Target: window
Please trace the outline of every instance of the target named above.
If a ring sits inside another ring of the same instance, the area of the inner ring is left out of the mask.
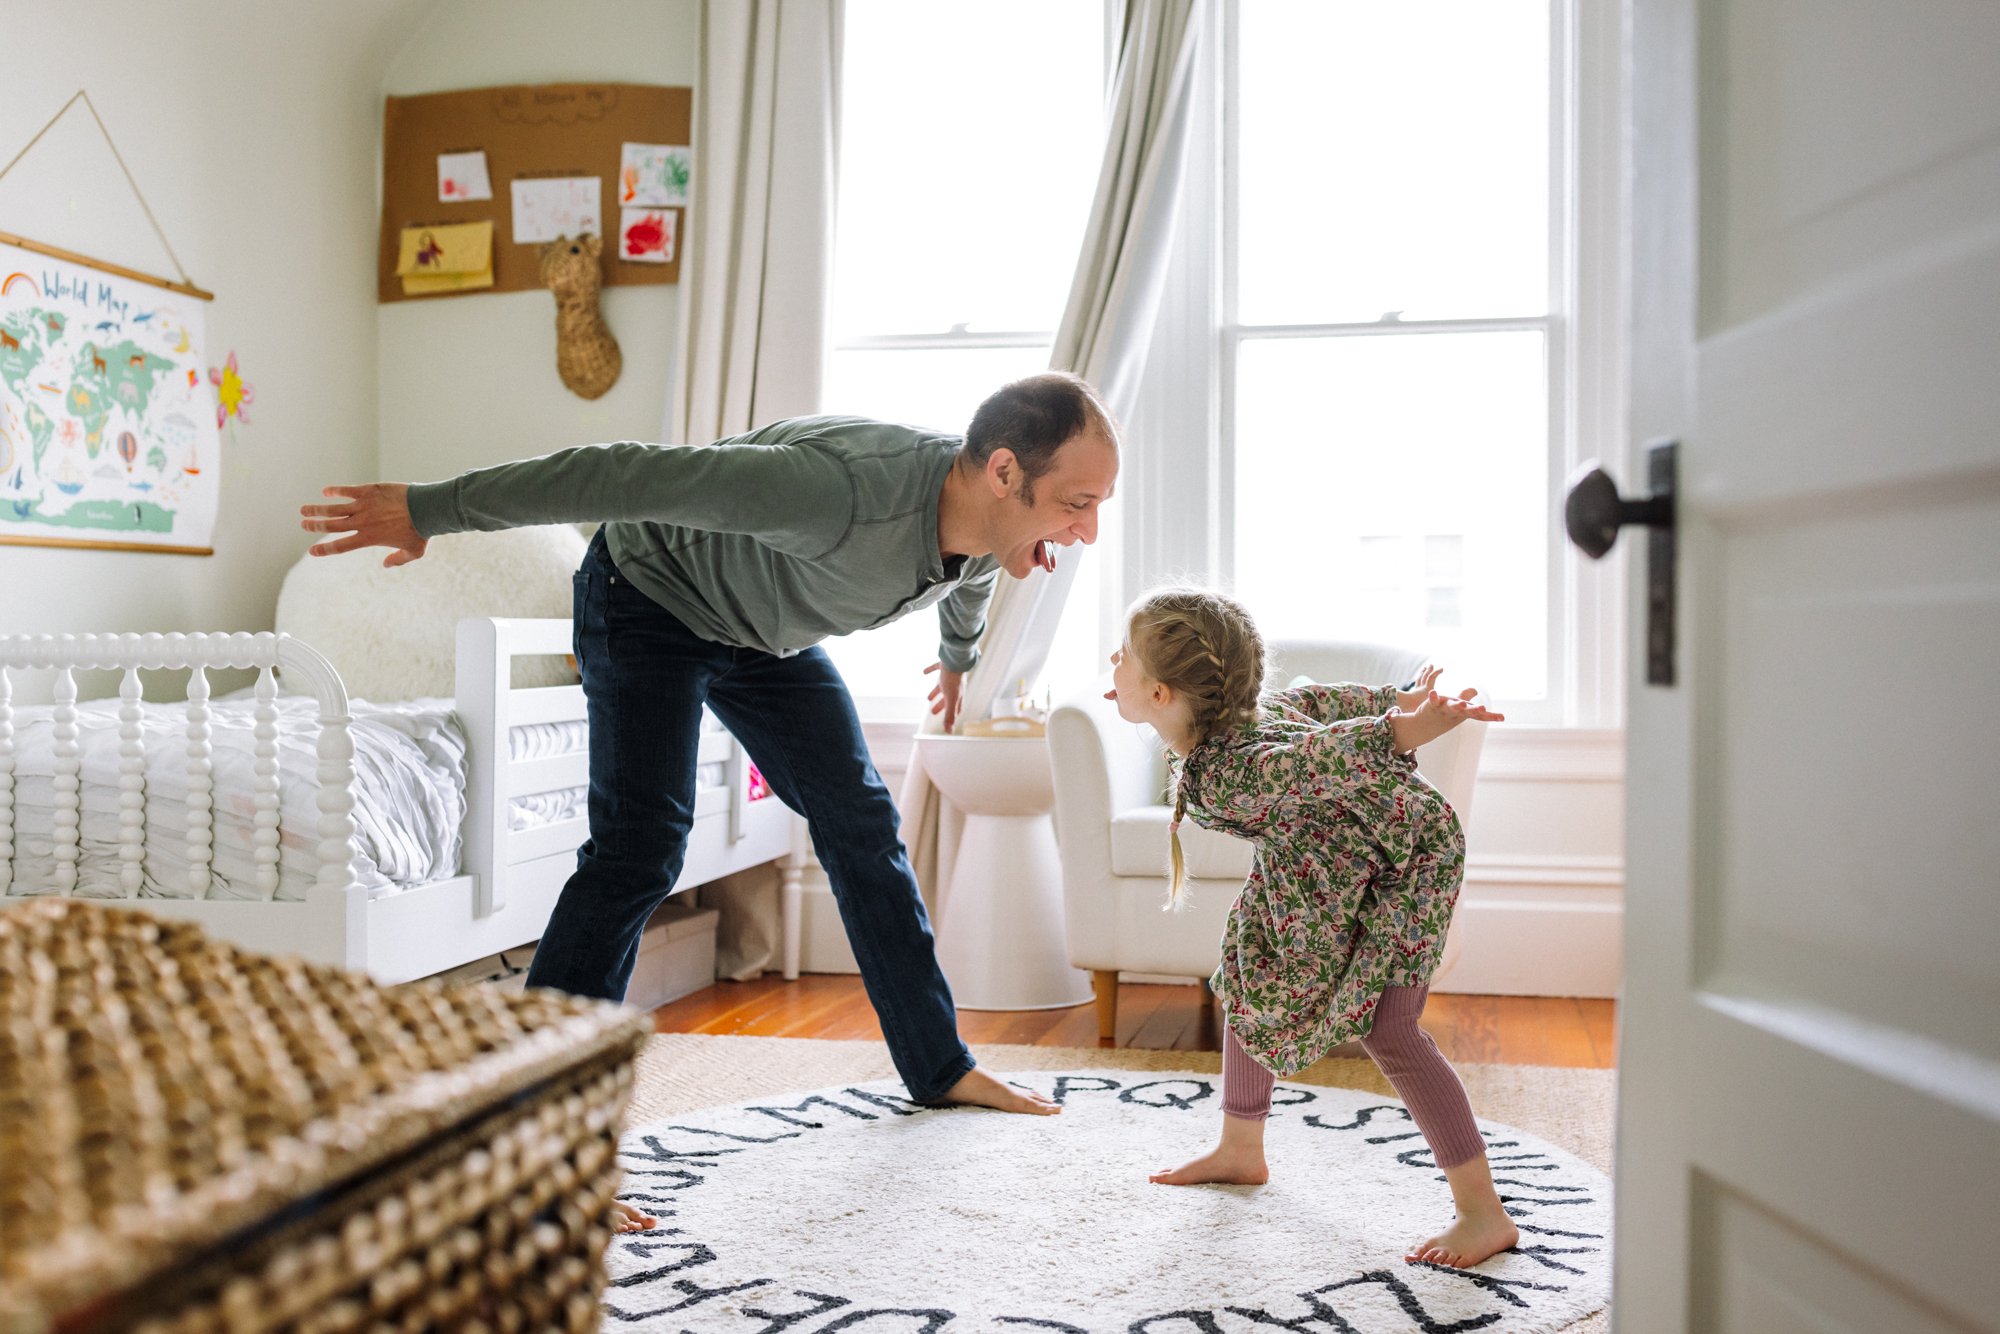
[[[833,341],[825,397],[826,409],[962,432],[980,401],[1003,383],[1044,369],[1067,295],[1098,174],[1105,67],[1105,14],[1100,6],[1068,0],[992,0],[944,5],[931,0],[846,0],[841,89],[840,193],[834,266]],[[877,630],[830,640],[826,646],[864,707],[912,712],[931,682],[920,670],[937,656],[936,614],[924,611]],[[1080,567],[1072,601],[1088,609],[1097,601],[1092,562]]]
[[[1229,585],[1271,637],[1353,638],[1421,646],[1448,669],[1448,680],[1480,685],[1519,723],[1595,726],[1617,719],[1616,571],[1580,568],[1559,537],[1559,485],[1578,459],[1622,448],[1618,289],[1619,20],[1615,8],[1563,0],[1439,0],[1420,6],[1329,0],[1222,0],[1203,82],[1211,103],[1197,118],[1175,287],[1155,339],[1123,486],[1127,514],[1119,593],[1189,573]]]
[[[1457,676],[1512,704],[1547,704],[1562,668],[1552,644],[1557,559],[1550,500],[1562,363],[1556,349],[1564,287],[1550,256],[1565,253],[1561,210],[1551,208],[1551,180],[1561,180],[1560,100],[1550,0],[1441,0],[1424,6],[1237,0],[1228,60],[1226,162],[1223,394],[1234,584],[1272,636],[1328,635],[1422,645]]]

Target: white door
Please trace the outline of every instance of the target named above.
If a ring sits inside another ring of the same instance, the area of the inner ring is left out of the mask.
[[[1988,0],[1634,0],[1633,458],[1618,473],[1627,495],[1646,490],[1637,444],[1680,440],[1678,684],[1645,685],[1645,541],[1628,529],[1633,678],[1630,695],[1627,986],[1622,1014],[1615,1317],[1621,1330],[1759,1334],[2000,1329],[2000,128],[2000,5]]]

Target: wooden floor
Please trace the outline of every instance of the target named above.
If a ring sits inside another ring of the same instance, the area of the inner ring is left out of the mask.
[[[1435,994],[1429,997],[1422,1024],[1452,1061],[1605,1068],[1614,1066],[1614,1001]],[[772,974],[748,983],[721,982],[655,1011],[656,1032],[879,1040],[880,1030],[858,976],[808,974],[789,984]],[[1200,986],[1127,984],[1120,989],[1117,1045],[1140,1048],[1219,1051],[1221,1030]],[[1096,1008],[1087,1004],[1068,1009],[1018,1012],[959,1011],[960,1033],[968,1043],[1015,1043],[1050,1046],[1098,1046]]]

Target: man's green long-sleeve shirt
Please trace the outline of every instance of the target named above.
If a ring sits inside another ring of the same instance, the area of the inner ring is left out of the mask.
[[[999,568],[994,556],[941,558],[938,541],[938,500],[962,439],[868,419],[824,416],[783,421],[706,447],[624,443],[579,447],[409,488],[410,518],[421,535],[558,523],[604,522],[610,554],[624,577],[706,639],[786,656],[828,637],[875,627],[932,604],[939,605],[942,665],[958,672],[972,667]]]

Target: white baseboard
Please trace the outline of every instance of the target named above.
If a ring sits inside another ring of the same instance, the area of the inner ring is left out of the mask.
[[[1432,990],[1449,993],[1616,998],[1623,971],[1623,867],[1615,858],[1527,859],[1490,857],[1471,859],[1454,919],[1445,965],[1433,980]]]

